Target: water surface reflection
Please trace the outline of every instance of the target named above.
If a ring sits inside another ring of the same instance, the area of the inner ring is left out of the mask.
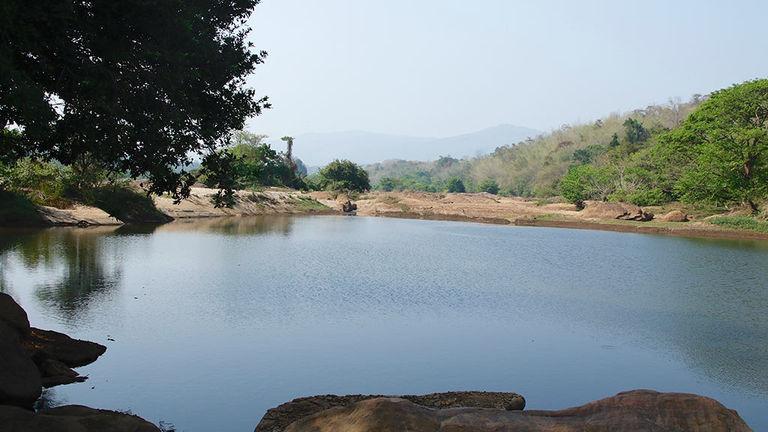
[[[768,253],[766,242],[703,240],[578,230],[486,226],[460,223],[337,217],[264,217],[181,221],[161,226],[2,232],[0,236],[0,283],[26,306],[35,325],[68,331],[110,345],[106,356],[87,368],[90,383],[57,388],[56,399],[108,408],[127,409],[155,421],[171,417],[181,430],[251,430],[265,409],[300,395],[323,393],[416,393],[462,389],[509,390],[523,392],[532,408],[563,408],[632,388],[649,387],[667,391],[689,391],[711,396],[738,410],[756,430],[768,429],[763,410],[768,404]]]

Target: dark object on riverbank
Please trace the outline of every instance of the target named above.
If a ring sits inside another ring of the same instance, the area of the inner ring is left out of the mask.
[[[11,405],[29,409],[40,396],[42,388],[82,381],[86,379],[70,368],[86,365],[94,361],[105,352],[106,347],[92,342],[77,340],[58,332],[37,329],[30,326],[26,312],[7,294],[0,292],[0,404]]]
[[[70,405],[42,410],[36,413],[20,408],[8,406],[0,406],[0,424],[3,432],[62,432],[66,431],[95,432],[109,431],[114,432],[160,432],[159,428],[135,415],[128,414],[105,410],[100,410],[78,405]]]
[[[332,408],[341,408],[350,406],[366,400],[388,398],[392,396],[374,395],[349,395],[345,396],[329,395],[322,395],[297,399],[268,410],[256,428],[254,432],[283,432],[291,423]],[[406,400],[423,407],[440,409],[462,407],[489,408],[504,410],[522,410],[525,406],[525,400],[520,394],[503,392],[487,392],[468,391],[460,392],[435,393],[421,396],[411,395],[397,396],[397,398]]]
[[[263,425],[264,420],[256,427],[256,432],[397,432],[406,430],[414,432],[471,431],[476,432],[507,431],[550,432],[581,432],[587,430],[594,432],[622,431],[689,432],[748,432],[752,431],[734,411],[727,409],[715,400],[695,395],[675,393],[660,393],[648,390],[634,390],[578,407],[556,411],[514,411],[473,407],[459,408],[450,407],[437,409],[427,407],[402,398],[383,398],[364,399],[348,405],[338,405],[293,422],[284,428],[280,426],[268,428]],[[313,398],[305,398],[290,403],[310,404]]]
[[[352,213],[356,211],[357,211],[357,204],[356,204],[349,200],[346,200],[348,201],[342,203],[342,212],[347,213]]]
[[[595,219],[613,219],[633,221],[648,221],[653,220],[654,215],[645,211],[641,208],[635,205],[625,203],[617,202],[587,201],[585,209],[581,211],[584,218]]]

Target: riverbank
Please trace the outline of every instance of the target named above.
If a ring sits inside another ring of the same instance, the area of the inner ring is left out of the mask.
[[[121,225],[125,223],[158,223],[179,219],[280,214],[334,214],[338,212],[315,200],[307,194],[295,190],[271,188],[260,191],[235,191],[235,205],[231,208],[216,208],[212,200],[217,191],[216,189],[194,187],[188,198],[175,205],[171,196],[153,197],[151,202],[137,193],[128,192],[142,199],[127,200],[114,200],[110,206],[115,208],[102,208],[76,203],[65,208],[58,208],[46,206],[36,206],[28,202],[23,203],[29,208],[24,208],[27,216],[4,220],[0,216],[0,225],[13,227],[18,226],[102,226]]]
[[[643,208],[619,203],[588,202],[584,211],[571,204],[479,193],[371,192],[362,195],[353,200],[357,206],[356,215],[363,216],[456,221],[509,225],[579,229],[721,239],[768,240],[768,232],[743,228],[738,225],[712,223],[719,216],[695,211],[688,213],[676,206]],[[149,205],[155,204],[151,209],[132,209],[133,204],[124,204],[115,217],[101,208],[79,204],[64,208],[34,206],[26,211],[35,216],[8,222],[0,219],[0,225],[12,227],[21,226],[115,226],[127,223],[155,223],[181,219],[208,218],[240,216],[306,214],[318,215],[343,213],[342,207],[351,197],[327,192],[306,193],[290,189],[270,188],[260,191],[235,191],[236,203],[232,208],[215,208],[212,199],[217,190],[208,188],[192,188],[191,196],[176,205],[170,196],[153,197]],[[666,217],[676,212],[681,219]]]
[[[768,233],[741,229],[735,229],[713,224],[711,215],[685,213],[674,207],[658,207],[642,208],[625,204],[593,202],[588,202],[586,210],[580,210],[573,204],[541,201],[516,197],[506,197],[483,193],[465,193],[461,194],[414,192],[372,192],[360,196],[355,202],[357,206],[357,215],[364,216],[461,221],[509,225],[584,229],[691,237],[756,240],[768,240]],[[344,197],[340,198],[326,192],[312,192],[311,196],[328,207],[340,210]],[[682,214],[684,221],[671,221],[672,217],[664,217],[673,213]]]

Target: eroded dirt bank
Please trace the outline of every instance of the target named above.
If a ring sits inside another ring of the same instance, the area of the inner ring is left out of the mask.
[[[249,191],[236,191],[236,204],[231,208],[216,208],[213,203],[212,198],[218,190],[206,188],[192,188],[192,192],[189,198],[175,205],[172,198],[167,196],[153,197],[157,209],[163,214],[173,219],[280,214],[327,214],[336,212],[313,199],[307,194],[297,191],[281,189],[267,189],[259,192]],[[50,207],[40,207],[39,211],[47,224],[55,226],[63,226],[120,225],[124,222],[114,217],[99,208],[76,204],[73,208],[61,209]]]

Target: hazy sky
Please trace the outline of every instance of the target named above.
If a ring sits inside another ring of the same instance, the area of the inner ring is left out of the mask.
[[[671,0],[648,1],[396,0],[263,0],[250,20],[253,31],[251,37],[257,48],[269,51],[269,57],[249,81],[259,94],[269,95],[274,108],[249,123],[249,130],[277,135],[353,130],[442,137],[507,123],[547,130],[568,123],[591,120],[615,111],[624,111],[698,93],[705,93],[744,80],[768,76],[768,0],[743,1]]]

